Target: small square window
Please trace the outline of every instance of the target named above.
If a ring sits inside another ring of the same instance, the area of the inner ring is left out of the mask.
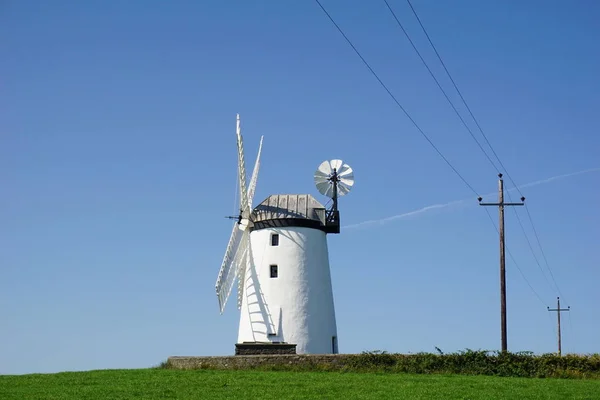
[[[271,246],[278,246],[279,244],[279,234],[272,234],[271,237]]]
[[[270,277],[273,278],[277,278],[278,276],[278,266],[276,265],[270,265]]]

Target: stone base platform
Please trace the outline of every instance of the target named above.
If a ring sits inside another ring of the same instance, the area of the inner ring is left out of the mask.
[[[177,369],[251,369],[260,367],[289,366],[310,367],[315,365],[326,366],[332,369],[342,368],[357,355],[347,354],[283,354],[275,355],[271,354],[269,355],[248,355],[226,356],[173,356],[168,358],[168,368]]]

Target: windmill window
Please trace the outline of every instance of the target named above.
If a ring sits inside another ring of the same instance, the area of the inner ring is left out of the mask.
[[[276,265],[270,265],[270,277],[273,278],[277,278],[278,276],[278,266]]]
[[[271,246],[278,246],[279,244],[279,234],[272,234],[271,237]]]

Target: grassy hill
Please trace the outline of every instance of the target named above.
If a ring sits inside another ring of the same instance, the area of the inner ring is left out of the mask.
[[[275,399],[279,400],[308,398],[329,399],[462,399],[600,399],[600,380],[513,378],[485,376],[433,375],[416,375],[396,373],[363,373],[323,372],[200,370],[143,369],[139,370],[105,370],[85,372],[70,372],[54,374],[37,374],[17,376],[0,376],[0,400],[25,400],[150,399]]]

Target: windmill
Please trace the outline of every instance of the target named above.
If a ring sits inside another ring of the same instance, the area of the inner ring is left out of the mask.
[[[328,255],[326,233],[340,233],[338,198],[348,193],[354,184],[352,169],[340,160],[324,161],[313,175],[318,191],[332,200],[332,207],[328,210],[310,194],[285,194],[271,195],[254,208],[252,203],[257,181],[262,147],[262,136],[260,141],[259,150],[250,182],[247,187],[243,143],[238,115],[236,128],[238,155],[238,179],[240,195],[239,214],[230,237],[216,283],[216,290],[221,314],[237,279],[237,306],[241,310],[236,354],[296,353],[301,354],[312,353],[325,354],[338,352],[337,331]]]

